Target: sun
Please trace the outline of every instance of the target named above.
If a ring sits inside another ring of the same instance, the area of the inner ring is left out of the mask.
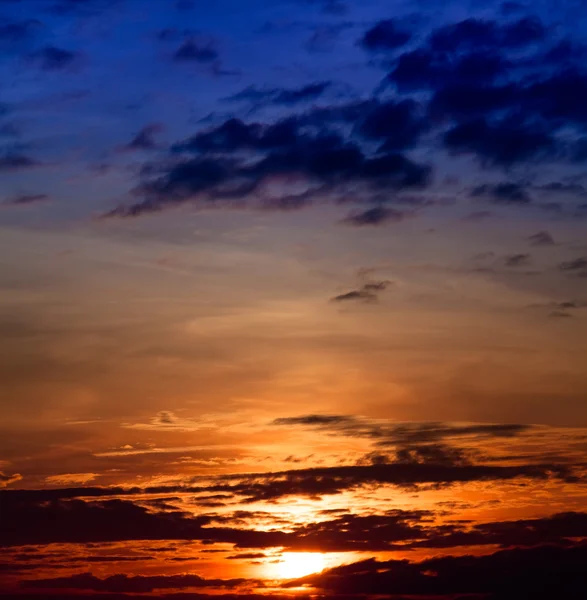
[[[325,566],[325,560],[323,555],[319,553],[309,553],[287,552],[282,554],[280,563],[277,564],[278,572],[278,576],[283,579],[294,579],[322,571]]]

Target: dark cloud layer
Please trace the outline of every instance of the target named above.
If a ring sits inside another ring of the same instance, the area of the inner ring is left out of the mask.
[[[201,541],[207,544],[230,544],[237,548],[268,548],[283,547],[292,550],[317,551],[376,551],[415,548],[450,548],[462,546],[532,546],[544,543],[566,543],[573,538],[587,537],[587,516],[583,513],[563,513],[544,518],[474,524],[458,521],[451,524],[436,525],[428,511],[393,510],[371,516],[347,514],[328,520],[297,525],[288,531],[243,529],[241,523],[242,518],[256,515],[242,510],[235,513],[193,515],[170,508],[152,511],[131,500],[85,500],[25,501],[17,493],[7,496],[2,492],[0,499],[6,523],[2,525],[1,547],[62,543],[91,544],[126,541],[169,540]],[[340,480],[350,474],[362,485],[389,481],[389,466],[395,466],[393,477],[400,471],[407,473],[412,466],[412,457],[403,465],[376,464],[368,467],[319,471],[319,478],[310,480],[306,471],[287,480],[288,489],[298,488],[297,495],[332,493],[332,488],[346,489]],[[467,477],[455,476],[455,467],[436,465],[435,469],[421,464],[419,471],[444,473],[444,480],[467,481]],[[129,591],[135,583],[153,588],[165,586],[141,579],[134,582],[115,580],[117,591]],[[271,499],[276,496],[259,496],[260,484],[249,483],[246,493],[256,492],[259,499]],[[495,479],[495,475],[483,471],[475,480]],[[475,472],[466,462],[461,469],[461,473]],[[510,469],[507,478],[519,476],[519,472]],[[251,558],[250,553],[235,558]],[[199,586],[215,585],[200,581]],[[430,481],[434,478],[429,474],[425,478]],[[236,489],[237,495],[246,490]],[[526,472],[523,476],[535,476]],[[199,582],[191,582],[194,588]]]
[[[587,558],[587,547],[581,545],[568,548],[555,546],[542,546],[537,548],[507,550],[486,556],[443,557],[415,563],[405,561],[392,561],[382,562],[371,560],[336,568],[295,582],[290,585],[307,583],[331,594],[382,594],[394,597],[403,595],[428,598],[439,597],[456,598],[464,594],[497,600],[511,600],[522,598],[550,599],[556,597],[574,597],[585,583],[582,566]]]
[[[577,137],[587,124],[587,76],[582,69],[579,50],[567,40],[560,40],[537,16],[527,15],[503,21],[469,18],[435,28],[414,45],[415,34],[399,20],[383,19],[366,29],[358,43],[368,52],[390,52],[411,44],[409,49],[387,63],[392,66],[386,79],[400,94],[383,100],[379,97],[343,104],[316,106],[304,113],[292,113],[273,122],[246,122],[235,116],[212,128],[204,129],[173,145],[170,157],[158,164],[145,165],[144,180],[134,192],[141,198],[133,204],[116,207],[108,216],[134,216],[185,203],[218,203],[292,208],[291,195],[278,189],[274,198],[259,198],[276,178],[295,178],[311,189],[294,196],[305,199],[295,203],[296,209],[308,206],[319,200],[347,197],[349,189],[360,185],[359,196],[366,200],[378,190],[390,193],[430,185],[431,165],[419,163],[407,153],[420,145],[426,135],[432,135],[449,154],[475,157],[482,168],[512,169],[548,160],[565,161],[571,156],[568,136],[560,136],[560,131],[572,129]],[[321,81],[290,88],[250,86],[225,100],[247,101],[258,107],[271,104],[291,107],[323,96],[333,82]],[[475,186],[472,195],[500,204],[530,204],[532,199],[525,183],[507,182]],[[379,205],[353,211],[344,222],[353,225],[372,225],[401,220],[402,214]],[[189,38],[175,51],[176,61],[212,62],[219,57],[213,45]],[[432,92],[429,101],[413,93],[424,89]]]
[[[153,576],[139,576],[115,575],[102,579],[89,573],[82,574],[59,578],[31,580],[22,582],[22,587],[31,589],[35,588],[42,589],[75,589],[102,592],[146,593],[161,589],[204,588],[208,587],[221,588],[233,588],[243,583],[244,579],[205,579],[197,575]]]

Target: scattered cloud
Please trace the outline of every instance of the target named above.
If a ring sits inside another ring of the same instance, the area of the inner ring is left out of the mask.
[[[0,488],[6,487],[22,479],[21,475],[17,473],[10,475],[0,471]]]
[[[365,283],[358,289],[341,294],[331,298],[331,302],[337,302],[337,303],[350,301],[373,302],[377,301],[380,293],[384,291],[394,284],[393,282],[386,280],[381,281],[376,281]]]
[[[540,231],[528,237],[528,240],[532,246],[552,246],[557,245],[552,235],[547,231]]]
[[[48,194],[20,194],[22,195],[15,196],[7,200],[5,204],[14,206],[18,206],[34,204],[41,202],[47,202],[50,198]]]

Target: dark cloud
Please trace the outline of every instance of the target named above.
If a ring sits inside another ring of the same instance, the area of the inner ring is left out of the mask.
[[[357,123],[357,130],[364,138],[383,141],[381,151],[393,151],[406,149],[415,145],[425,129],[425,125],[416,102],[409,100],[404,100],[399,102],[389,101],[376,106],[366,114],[364,118]]]
[[[446,25],[434,31],[429,37],[429,46],[437,52],[454,53],[473,50],[483,50],[499,48],[520,48],[543,40],[546,36],[547,30],[537,17],[524,17],[513,23],[499,23],[495,21],[471,18],[466,19],[457,23]]]
[[[462,220],[468,222],[479,222],[493,217],[495,215],[489,211],[475,211],[465,216]]]
[[[556,245],[555,241],[551,234],[547,231],[540,231],[528,237],[528,240],[532,246],[551,246]]]
[[[393,19],[386,19],[379,22],[365,32],[359,42],[362,47],[369,51],[386,51],[396,49],[403,46],[409,42],[413,35]]]
[[[508,182],[503,182],[496,184],[485,184],[475,187],[471,192],[471,196],[486,199],[494,204],[511,205],[521,205],[530,203],[532,199],[527,190],[524,184]]]
[[[383,425],[373,421],[348,415],[310,415],[297,417],[286,417],[275,420],[274,424],[280,426],[302,426],[315,427],[345,436],[370,438],[376,441],[378,445],[384,446],[427,443],[432,443],[465,437],[496,438],[503,438],[514,437],[527,431],[531,426],[519,424],[481,424],[463,425],[429,422],[394,425]]]
[[[558,121],[562,125],[569,122],[583,125],[587,124],[587,106],[585,102],[587,98],[587,75],[574,70],[568,70],[562,73],[558,73],[547,79],[531,85],[527,90],[525,96],[525,108],[527,112],[534,112],[548,119]]]
[[[149,594],[149,600],[267,600],[267,594],[257,594],[244,592],[221,593],[216,593],[212,594],[191,592],[172,592],[161,594]],[[130,593],[117,593],[109,592],[89,594],[83,590],[78,593],[62,591],[58,596],[59,600],[135,600],[140,596]],[[54,600],[56,593],[47,594],[47,592],[27,593],[19,591],[17,596],[19,600]],[[271,598],[275,600],[295,600],[300,597],[304,600],[309,600],[306,596],[280,594],[272,593]],[[354,599],[349,597],[345,600],[361,600],[358,598]],[[15,597],[14,594],[5,598]]]
[[[184,153],[197,154],[196,158],[159,165],[143,170],[147,174],[162,172],[160,176],[139,186],[135,192],[145,200],[129,207],[120,207],[111,212],[108,216],[134,216],[189,201],[215,202],[251,198],[267,180],[284,177],[302,178],[308,187],[302,195],[302,206],[308,203],[308,192],[317,186],[326,187],[334,194],[342,195],[349,184],[359,184],[374,190],[397,190],[426,187],[432,174],[429,166],[416,163],[403,155],[393,152],[367,157],[356,143],[346,141],[339,135],[322,129],[312,133],[307,133],[301,125],[308,122],[291,117],[270,125],[246,124],[235,118],[175,145],[172,150],[176,155]],[[247,157],[238,156],[239,151],[253,153]],[[258,200],[258,207],[267,207],[266,201]],[[280,208],[280,202],[272,202],[271,207]],[[290,203],[286,202],[283,208],[290,208]]]
[[[548,315],[549,318],[572,318],[573,315],[567,312],[558,310],[554,310],[556,311],[551,311]]]
[[[398,87],[402,91],[406,91],[433,88],[440,88],[469,85],[486,85],[506,73],[510,65],[499,53],[489,53],[473,52],[454,59],[444,53],[439,53],[426,48],[419,48],[402,54],[393,70],[388,75],[387,80]]]
[[[0,155],[0,172],[8,172],[28,169],[40,166],[41,163],[30,157],[25,155],[14,153],[5,153],[4,155]]]
[[[332,15],[340,15],[344,14],[348,11],[348,7],[347,3],[340,0],[293,0],[302,4],[318,6],[324,13]]]
[[[342,415],[324,415],[313,414],[296,417],[282,417],[274,420],[273,425],[298,425],[321,426],[328,425],[326,426],[345,424],[354,424],[355,421],[353,417]]]
[[[44,589],[74,589],[104,592],[147,593],[158,589],[175,588],[175,589],[212,587],[217,588],[234,588],[244,583],[245,579],[205,579],[197,575],[191,575],[130,576],[123,574],[112,575],[103,579],[95,576],[90,573],[80,573],[72,576],[48,579],[25,580],[21,582],[21,587],[25,589],[37,588]]]
[[[562,193],[580,196],[587,196],[587,189],[583,185],[576,183],[551,182],[550,183],[539,186],[539,189],[544,191]]]
[[[40,202],[44,202],[49,200],[49,195],[45,194],[22,194],[9,199],[4,204],[18,206],[34,204]]]
[[[272,104],[290,106],[314,100],[321,96],[333,85],[330,81],[312,83],[298,88],[280,88],[260,89],[253,86],[248,87],[241,91],[224,99],[226,102],[233,102],[246,101],[257,105]]]
[[[156,511],[156,507],[141,506],[130,500],[114,499],[87,500],[92,495],[114,494],[115,490],[107,488],[83,488],[76,490],[0,491],[0,508],[3,518],[0,524],[0,545],[8,547],[36,544],[106,542],[129,540],[199,540],[214,543],[228,543],[240,548],[289,547],[303,544],[302,532],[262,531],[213,525],[220,517],[192,514],[168,508]],[[421,485],[447,486],[452,484],[484,481],[543,480],[558,478],[570,481],[571,472],[568,468],[550,464],[507,466],[472,464],[464,453],[436,445],[425,448],[413,445],[398,453],[396,462],[366,465],[312,468],[269,473],[245,474],[219,478],[209,485],[202,487],[163,486],[133,492],[153,494],[186,493],[229,494],[245,503],[277,500],[290,497],[318,498],[368,486],[388,486],[411,487]],[[227,515],[225,524],[230,525],[234,519]],[[79,494],[85,496],[86,500],[78,499]]]
[[[35,19],[26,19],[26,20],[3,22],[0,26],[0,45],[3,46],[17,44],[28,40],[32,38],[36,32],[42,28],[42,23]]]
[[[211,42],[202,43],[194,39],[188,39],[176,50],[173,56],[174,60],[180,62],[211,63],[219,59],[218,51]]]
[[[572,272],[582,272],[587,273],[587,257],[581,257],[568,261],[562,262],[559,266],[560,271]]]
[[[464,120],[489,114],[509,108],[517,102],[517,87],[513,84],[490,85],[485,80],[476,82],[455,83],[448,85],[444,85],[435,90],[429,106],[430,114],[435,118],[443,118],[448,117],[459,120]]]
[[[229,490],[242,497],[244,502],[270,501],[290,496],[300,496],[319,497],[323,495],[338,494],[345,490],[357,489],[366,485],[410,487],[431,484],[437,486],[476,481],[531,479],[547,479],[552,473],[558,473],[563,477],[571,476],[565,468],[538,465],[514,467],[499,467],[483,465],[454,465],[426,463],[393,463],[380,465],[321,468],[306,469],[272,474],[271,478],[266,477],[264,481],[257,477],[233,486],[216,488],[223,491]]]
[[[54,46],[47,46],[42,49],[32,54],[31,57],[34,61],[38,63],[40,68],[47,71],[55,71],[62,70],[67,68],[77,61],[79,54],[75,52]]]
[[[507,167],[533,159],[543,159],[552,155],[555,149],[555,142],[549,131],[540,125],[525,123],[517,119],[508,119],[493,123],[489,123],[484,117],[456,125],[445,134],[443,140],[444,146],[451,152],[457,154],[472,154],[478,158],[484,166],[492,166]]]
[[[360,227],[363,226],[373,226],[382,224],[388,222],[402,222],[406,217],[406,213],[397,209],[381,206],[376,206],[371,208],[359,211],[352,211],[342,222],[349,225]]]
[[[510,267],[514,267],[525,266],[529,264],[530,260],[530,254],[514,254],[505,257],[504,262],[505,266]]]
[[[429,559],[418,563],[398,560],[383,562],[372,559],[339,567],[286,584],[291,586],[306,584],[313,586],[328,594],[370,594],[418,596],[428,598],[462,598],[464,594],[495,600],[514,600],[518,598],[532,598],[538,600],[549,600],[556,597],[575,597],[577,590],[582,589],[584,581],[582,566],[587,559],[587,546],[579,544],[570,547],[558,546],[542,546],[534,548],[505,550],[484,556],[452,556]]]
[[[121,150],[127,151],[144,150],[153,150],[158,148],[158,145],[155,139],[155,135],[161,132],[163,128],[160,124],[152,124],[146,126],[137,133],[130,142],[122,146]]]
[[[472,524],[464,521],[437,526],[426,511],[391,510],[382,515],[364,516],[346,514],[331,520],[299,525],[286,532],[243,529],[239,521],[256,516],[246,511],[229,514],[194,517],[188,514],[168,511],[151,513],[129,501],[114,500],[94,503],[77,500],[52,503],[2,505],[14,523],[2,527],[2,546],[57,543],[90,543],[132,540],[199,540],[208,543],[231,544],[237,548],[264,548],[281,547],[292,550],[353,551],[400,549],[398,542],[410,542],[404,549],[411,547],[446,548],[462,546],[521,545],[531,546],[549,542],[561,542],[586,535],[587,515],[580,513],[568,513],[540,519]],[[429,455],[413,454],[404,457],[405,463],[389,464],[374,459],[371,465],[320,470],[321,476],[311,481],[305,477],[281,482],[281,495],[275,495],[279,481],[272,481],[273,496],[261,495],[261,488],[256,484],[256,501],[286,496],[285,483],[290,489],[296,486],[305,497],[331,493],[335,486],[340,491],[348,488],[339,478],[350,473],[359,475],[359,485],[379,484],[387,472],[395,471],[394,480],[398,473],[444,471],[445,473],[470,472],[473,468],[462,455],[448,455],[440,450]],[[117,576],[104,580],[80,580],[83,589],[119,591],[145,591],[167,587],[232,587],[241,581],[213,581],[198,578],[168,586],[170,580],[155,578],[124,578]],[[260,553],[244,553],[228,557],[232,559],[251,559]],[[99,525],[90,523],[84,518],[89,514],[99,520]],[[430,463],[430,459],[447,461],[445,465]],[[458,476],[455,482],[469,481]],[[57,523],[49,522],[56,517]],[[216,521],[220,526],[211,525]]]
[[[361,302],[377,302],[379,295],[379,293],[385,290],[393,283],[389,281],[377,281],[366,283],[359,288],[331,298],[332,302],[363,301]]]

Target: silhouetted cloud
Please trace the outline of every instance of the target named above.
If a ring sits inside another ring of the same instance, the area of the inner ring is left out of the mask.
[[[41,165],[40,162],[28,156],[21,154],[10,152],[0,156],[0,172],[6,172],[22,170],[33,168]]]
[[[4,204],[17,206],[35,204],[39,202],[44,202],[49,200],[49,195],[45,194],[22,194],[9,199]]]
[[[556,245],[554,239],[550,233],[546,231],[541,231],[528,237],[528,240],[532,246],[551,246]]]
[[[122,146],[121,150],[129,151],[140,150],[151,150],[155,149],[159,146],[155,140],[155,135],[161,132],[163,128],[160,124],[152,124],[144,127],[136,134],[130,142]]]
[[[504,262],[505,266],[510,267],[515,267],[524,266],[530,263],[530,254],[514,254],[505,257]]]
[[[141,184],[135,192],[146,199],[128,207],[120,206],[106,216],[135,216],[182,203],[205,199],[205,203],[249,199],[252,206],[264,183],[276,178],[293,177],[305,180],[308,192],[316,186],[327,186],[331,197],[343,194],[349,184],[360,184],[373,190],[399,190],[425,187],[430,183],[431,171],[429,166],[416,163],[405,156],[396,152],[366,156],[357,143],[347,142],[339,135],[323,129],[310,133],[304,132],[309,120],[290,117],[270,125],[246,124],[236,119],[231,119],[220,126],[204,132],[174,146],[173,151],[176,155],[184,153],[196,154],[195,158],[188,159],[182,158],[168,166],[167,162],[144,170],[145,174],[158,173],[158,177]],[[234,154],[245,150],[255,154],[247,160]],[[262,198],[257,200],[257,207],[267,207]],[[273,207],[278,208],[280,204],[273,202]]]
[[[471,192],[471,196],[486,199],[495,204],[501,204],[505,205],[512,204],[527,204],[531,202],[532,198],[528,193],[525,186],[521,184],[508,182],[503,182],[496,184],[485,184],[475,187]]]
[[[402,211],[388,207],[380,206],[376,206],[371,208],[363,210],[351,212],[343,221],[343,223],[354,226],[373,226],[388,222],[402,222],[406,217],[406,213]]]
[[[103,592],[147,593],[159,589],[203,588],[207,587],[222,588],[234,588],[244,583],[246,579],[206,579],[194,574],[185,575],[133,576],[122,574],[112,575],[103,579],[95,576],[88,572],[65,577],[46,579],[29,580],[21,582],[22,588],[59,589],[65,590],[72,589],[87,590]]]
[[[48,71],[56,71],[65,69],[74,63],[79,57],[79,53],[54,46],[47,46],[32,54],[31,58],[37,62],[41,69]]]
[[[510,600],[523,597],[545,600],[555,597],[573,597],[578,589],[582,588],[582,565],[587,559],[587,545],[574,545],[570,547],[542,546],[536,548],[504,550],[485,556],[451,556],[428,559],[418,563],[398,560],[383,562],[372,559],[335,568],[285,584],[285,586],[310,585],[328,594],[374,594],[419,596],[429,598],[462,598],[464,594],[478,595],[496,600]]]
[[[363,301],[361,302],[373,302],[377,301],[379,294],[393,284],[393,282],[385,280],[386,281],[379,281],[364,283],[359,289],[344,293],[331,298],[332,302]]]
[[[266,558],[267,555],[263,553],[251,552],[246,553],[241,553],[234,555],[230,555],[225,558],[228,560],[252,560]]]
[[[492,123],[483,118],[479,118],[456,125],[445,134],[443,139],[444,145],[450,152],[458,154],[473,154],[485,165],[489,165],[505,167],[530,160],[544,159],[552,154],[555,148],[555,142],[548,129],[538,125],[524,123],[516,119]]]
[[[386,19],[379,22],[365,32],[360,41],[361,46],[367,50],[372,51],[386,51],[396,49],[407,44],[413,35],[393,19]]]
[[[176,50],[173,56],[174,60],[178,62],[212,63],[218,59],[219,55],[217,50],[211,42],[200,42],[194,39],[188,39]]]
[[[223,100],[230,102],[246,101],[256,104],[272,104],[290,106],[297,104],[314,100],[320,97],[331,87],[332,83],[327,81],[308,84],[297,88],[278,88],[260,89],[254,86],[250,86],[239,92]]]
[[[572,272],[587,272],[587,257],[581,257],[568,261],[563,262],[559,265],[559,269],[563,271]]]

